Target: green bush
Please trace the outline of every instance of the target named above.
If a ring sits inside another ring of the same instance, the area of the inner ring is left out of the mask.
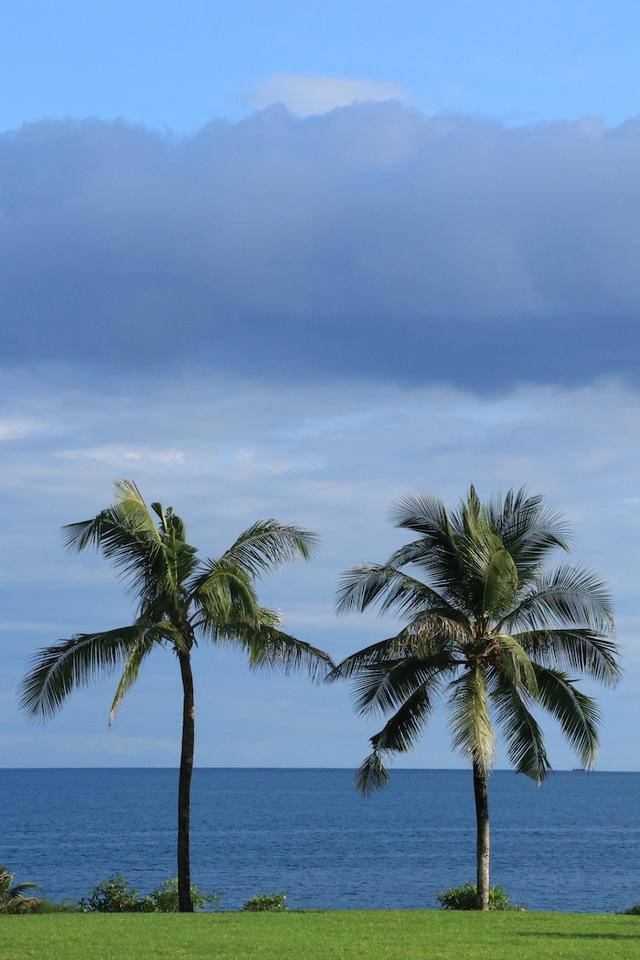
[[[135,912],[153,912],[153,908],[147,898],[141,898],[137,889],[131,886],[123,875],[118,873],[101,881],[96,885],[88,898],[82,898],[79,903],[79,907],[82,912],[116,913]]]
[[[286,901],[286,896],[284,892],[273,894],[261,894],[246,901],[241,910],[249,912],[282,912],[287,910]]]
[[[477,885],[470,883],[465,884],[437,893],[436,897],[442,908],[450,910],[477,910]],[[508,894],[501,887],[495,886],[489,890],[489,910],[525,910],[522,906],[513,905]]]
[[[623,914],[626,915],[640,916],[640,902],[623,911]]]
[[[164,882],[160,887],[152,891],[147,898],[152,902],[155,911],[165,913],[179,911],[178,887],[177,877]],[[191,888],[191,896],[194,906],[194,910],[200,910],[208,904],[218,905],[220,901],[220,895],[213,893],[204,893],[194,884]]]
[[[117,913],[150,913],[159,912],[163,913],[178,912],[178,893],[177,878],[165,881],[162,885],[144,896],[140,896],[139,891],[130,885],[122,874],[116,874],[97,884],[89,898],[80,899],[79,908],[82,912]],[[196,887],[191,886],[191,895],[195,910],[201,909],[207,903],[218,903],[220,898],[217,894],[205,894]]]

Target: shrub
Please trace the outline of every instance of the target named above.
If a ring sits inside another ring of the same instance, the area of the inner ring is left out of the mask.
[[[246,901],[241,910],[249,912],[282,912],[287,910],[286,901],[286,894],[283,892],[272,894],[261,894]]]
[[[640,916],[640,903],[636,903],[638,904],[633,905],[622,912],[625,915]]]
[[[79,903],[80,911],[85,912],[113,913],[134,912],[153,912],[153,906],[147,898],[141,898],[137,889],[132,887],[123,875],[118,873],[99,882],[94,888],[89,898],[82,898]]]
[[[134,912],[138,913],[169,912],[178,912],[178,895],[177,878],[165,881],[162,885],[144,896],[140,896],[138,890],[130,885],[122,874],[116,874],[97,884],[89,898],[83,898],[78,906],[82,912],[117,913]],[[201,909],[207,903],[218,903],[220,898],[217,894],[205,894],[197,886],[191,886],[191,894],[195,910]]]
[[[459,886],[437,893],[436,897],[442,908],[450,910],[477,910],[477,885],[470,883]],[[509,895],[500,887],[494,885],[489,892],[489,910],[524,910],[525,908],[511,903]]]
[[[178,884],[177,877],[164,882],[160,887],[150,892],[148,898],[154,906],[154,910],[162,913],[179,911]],[[191,896],[195,911],[204,908],[207,904],[218,905],[220,901],[220,895],[213,893],[204,893],[195,884],[191,888]]]

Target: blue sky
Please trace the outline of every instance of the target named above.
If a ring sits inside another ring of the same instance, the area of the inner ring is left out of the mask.
[[[185,134],[220,116],[237,118],[247,113],[269,75],[290,74],[369,79],[402,87],[409,101],[424,111],[454,110],[492,117],[511,124],[597,113],[615,124],[636,112],[638,87],[636,42],[639,11],[633,0],[563,0],[561,4],[543,0],[535,4],[500,0],[437,3],[420,0],[317,0],[262,3],[242,0],[233,3],[96,0],[89,5],[79,0],[5,0],[0,11],[0,76],[5,94],[0,111],[0,128],[10,129],[27,120],[72,116],[122,117]]]
[[[0,286],[6,330],[0,362],[0,484],[5,511],[0,540],[0,765],[175,765],[179,731],[179,689],[175,663],[160,654],[149,666],[111,731],[105,727],[113,680],[76,695],[53,723],[36,728],[17,714],[15,691],[27,659],[36,647],[74,632],[126,623],[132,609],[114,574],[99,558],[63,553],[59,525],[91,515],[108,502],[114,478],[132,476],[150,498],[171,503],[186,517],[194,543],[215,554],[256,518],[273,515],[317,529],[323,544],[312,565],[296,564],[264,582],[264,599],[283,611],[288,627],[340,657],[394,626],[371,618],[333,618],[333,593],[338,573],[353,562],[382,559],[400,540],[386,519],[393,499],[409,490],[430,490],[454,504],[472,480],[485,495],[524,483],[566,512],[575,530],[575,559],[599,569],[616,593],[626,676],[620,690],[605,694],[602,769],[640,769],[634,738],[640,675],[637,580],[640,522],[638,278],[640,115],[635,48],[640,16],[632,3],[592,4],[257,3],[101,4],[6,2],[0,12],[0,82],[10,93],[0,105]],[[353,717],[346,687],[312,688],[304,679],[254,675],[232,655],[198,651],[199,762],[204,765],[357,765],[374,723]],[[442,715],[405,765],[457,766]],[[551,757],[562,768],[575,763],[549,722]]]

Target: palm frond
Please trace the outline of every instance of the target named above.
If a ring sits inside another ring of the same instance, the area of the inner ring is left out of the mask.
[[[224,559],[208,559],[200,564],[198,574],[187,583],[186,588],[197,609],[205,620],[210,617],[217,623],[225,617],[231,615],[235,618],[250,618],[257,615],[258,602],[256,591],[250,574],[243,568]]]
[[[371,738],[371,744],[375,751],[406,752],[412,749],[423,730],[433,710],[435,697],[438,691],[438,685],[426,683],[412,692],[380,731]]]
[[[137,487],[132,481],[120,480],[115,485],[116,502],[103,510],[95,517],[89,520],[67,525],[63,528],[65,547],[79,552],[91,546],[101,550],[104,556],[112,562],[134,590],[141,590],[151,582],[166,574],[166,565],[163,548],[163,540],[150,512]]]
[[[413,650],[403,631],[398,635],[370,645],[347,657],[333,668],[326,678],[326,682],[334,682],[339,679],[347,679],[352,677],[373,665],[388,663],[404,656],[412,656]]]
[[[479,666],[475,665],[450,683],[450,725],[454,746],[487,774],[493,762],[495,754],[495,737],[491,721],[487,688],[483,671]]]
[[[461,663],[454,652],[469,639],[469,634],[458,622],[452,621],[437,614],[424,614],[417,617],[395,636],[368,646],[347,657],[336,666],[326,678],[328,682],[352,677],[371,666],[383,666],[389,662],[405,658],[423,659],[446,653],[446,658],[453,663]]]
[[[614,628],[613,600],[604,582],[594,573],[585,568],[563,565],[554,570],[540,574],[530,586],[516,607],[501,620],[499,627],[504,626],[510,633],[524,629],[537,630],[555,626],[562,627],[587,626],[598,632],[607,632]]]
[[[241,568],[252,577],[260,577],[264,572],[275,569],[283,563],[298,557],[309,559],[319,542],[316,535],[297,526],[283,524],[274,519],[267,519],[255,523],[242,533],[235,542],[220,558],[223,563]]]
[[[534,697],[537,693],[537,684],[535,672],[527,652],[522,645],[518,638],[504,634],[498,634],[496,639],[501,651],[500,664],[500,671],[504,679],[518,689],[524,684]]]
[[[151,652],[159,638],[147,630],[135,643],[128,654],[111,706],[107,722],[111,726],[126,694],[137,681],[142,663]]]
[[[86,686],[98,675],[108,674],[127,658],[131,650],[144,635],[144,625],[136,624],[101,633],[79,634],[38,651],[22,684],[21,705],[27,713],[34,716],[50,717],[58,710],[71,691],[78,686]]]
[[[565,736],[571,746],[577,753],[584,767],[591,767],[595,762],[599,740],[598,731],[600,712],[595,700],[579,691],[573,682],[565,672],[545,667],[534,663],[539,692],[537,700],[558,721]]]
[[[545,504],[544,499],[540,496],[530,496],[524,487],[517,491],[509,490],[504,499],[498,498],[486,505],[486,513],[490,528],[498,535],[501,541],[512,557],[518,569],[521,581],[526,577],[527,572],[540,566],[550,551],[557,548],[567,551],[569,547],[570,527],[559,512]]]
[[[527,706],[530,699],[525,690],[499,678],[496,686],[491,695],[496,709],[496,718],[505,738],[509,758],[517,771],[541,783],[549,773],[551,767],[545,748],[541,728]]]
[[[391,520],[396,527],[410,529],[426,537],[432,538],[438,542],[450,542],[451,531],[448,511],[443,502],[437,497],[428,494],[414,493],[400,498],[393,506],[391,512]]]
[[[482,544],[482,548],[474,544],[472,549],[468,551],[468,559],[472,560],[474,573],[477,579],[482,585],[482,611],[487,618],[496,618],[513,604],[519,584],[518,570],[509,552],[492,535],[491,540]]]
[[[287,674],[293,671],[305,670],[313,681],[320,681],[334,665],[329,654],[280,630],[275,625],[280,621],[276,613],[260,607],[258,619],[250,622],[240,620],[220,625],[218,632],[218,642],[226,642],[244,649],[249,656],[249,664],[252,669],[269,669]]]
[[[466,536],[463,524],[458,513],[450,513],[438,498],[425,494],[413,494],[399,500],[392,511],[392,519],[396,526],[413,530],[420,534],[420,539],[394,552],[390,562],[402,566],[409,563],[416,564],[427,572],[433,588],[462,611],[469,613],[473,610],[466,602],[468,598],[462,586],[465,574],[463,557],[460,551],[460,544]]]
[[[420,687],[436,688],[442,676],[449,674],[456,669],[457,664],[448,653],[440,653],[424,659],[409,657],[394,661],[370,666],[362,671],[357,677],[353,685],[355,703],[357,712],[363,714],[375,711],[386,712],[396,708]]]
[[[374,750],[364,761],[354,776],[354,780],[358,791],[364,795],[369,795],[385,786],[391,780],[378,751]]]
[[[586,674],[606,686],[614,686],[620,678],[619,652],[616,642],[611,636],[599,633],[589,628],[576,628],[567,629],[554,628],[526,631],[513,636],[530,655],[544,665],[579,671]]]
[[[344,572],[339,579],[336,608],[338,615],[354,611],[362,612],[374,603],[380,603],[380,615],[392,611],[402,615],[414,615],[420,612],[438,612],[447,617],[458,622],[465,623],[463,616],[440,594],[421,581],[409,576],[390,564],[364,564],[352,568]]]

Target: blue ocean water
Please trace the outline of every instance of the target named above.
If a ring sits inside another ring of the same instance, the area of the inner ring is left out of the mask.
[[[379,794],[364,800],[354,791],[351,771],[320,769],[196,769],[193,777],[192,878],[204,889],[222,894],[221,909],[234,909],[258,892],[286,890],[291,908],[434,908],[436,891],[474,878],[474,818],[471,774],[465,771],[394,770],[391,784]],[[119,870],[144,892],[174,874],[177,771],[169,769],[0,770],[0,863],[8,863],[21,880],[35,880],[51,898],[75,899],[88,894],[98,880]],[[640,773],[555,773],[542,788],[511,772],[496,771],[490,779],[493,879],[531,909],[602,912],[618,911],[640,900]]]

